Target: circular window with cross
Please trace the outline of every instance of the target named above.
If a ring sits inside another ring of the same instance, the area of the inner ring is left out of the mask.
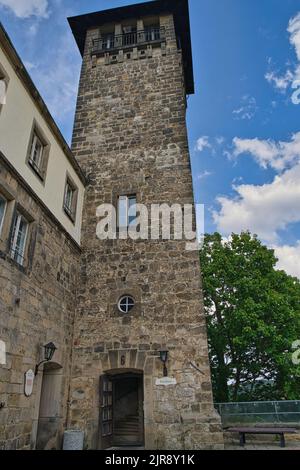
[[[126,314],[130,313],[133,309],[135,305],[135,302],[132,296],[127,295],[121,297],[118,303],[118,309],[121,313]]]

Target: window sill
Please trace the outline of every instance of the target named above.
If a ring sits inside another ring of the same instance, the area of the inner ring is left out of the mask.
[[[2,259],[8,262],[9,264],[17,269],[24,274],[28,274],[28,268],[26,265],[26,259],[23,265],[21,265],[11,257],[9,253],[4,251],[5,250],[0,250],[0,259]]]
[[[16,261],[14,259],[13,260],[9,254],[7,258],[8,259],[9,259],[11,265],[12,265],[18,269],[18,270],[24,274],[27,274],[27,268],[24,264],[22,265],[21,265]]]
[[[63,207],[64,212],[73,224],[74,226],[75,224],[75,217],[74,215],[70,213],[69,209],[65,207]]]
[[[44,177],[41,173],[40,170],[36,167],[32,161],[28,160],[28,164],[29,166],[36,175],[40,180],[43,184],[45,182],[45,178]]]

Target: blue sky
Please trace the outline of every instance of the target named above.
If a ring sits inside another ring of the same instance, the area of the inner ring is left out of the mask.
[[[191,23],[196,94],[189,97],[188,124],[196,202],[205,203],[206,231],[219,230],[224,236],[247,229],[258,234],[261,239],[276,250],[280,267],[300,277],[300,38],[300,4],[298,0],[190,0]],[[22,59],[68,142],[70,142],[80,67],[80,56],[66,20],[70,16],[129,4],[137,1],[122,0],[0,0],[0,17]]]

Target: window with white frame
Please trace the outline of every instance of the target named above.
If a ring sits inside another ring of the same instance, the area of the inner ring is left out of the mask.
[[[0,75],[0,106],[4,105],[6,102],[6,89],[7,87],[6,82],[4,77]]]
[[[115,37],[114,33],[103,34],[102,37],[103,49],[113,49],[115,44]]]
[[[43,153],[43,147],[44,147],[41,141],[41,140],[36,133],[34,133],[32,143],[30,157],[30,163],[33,164],[36,169],[41,170],[41,165]]]
[[[158,40],[160,39],[160,27],[158,23],[157,25],[153,25],[145,27],[145,38],[147,42]]]
[[[46,146],[42,139],[35,129],[34,130],[32,136],[30,149],[28,157],[28,163],[41,179],[44,180],[45,177],[47,160]]]
[[[3,227],[4,219],[6,211],[7,203],[6,199],[0,194],[0,237],[1,235],[2,229]]]
[[[9,79],[1,64],[0,65],[0,111],[1,113],[2,106],[6,104],[6,96],[8,85]]]
[[[75,220],[76,212],[77,201],[78,189],[69,177],[67,177],[65,188],[64,199],[64,204],[63,206],[66,213],[71,219],[73,221]]]
[[[21,213],[17,211],[14,219],[12,232],[11,243],[11,248],[10,250],[11,258],[17,262],[18,264],[23,265],[24,263],[25,250],[29,225],[26,219]]]
[[[118,227],[121,229],[127,228],[135,224],[137,216],[137,211],[136,207],[137,201],[136,195],[126,195],[122,196],[119,196],[118,203]]]
[[[118,303],[118,308],[121,313],[123,313],[128,314],[135,306],[135,302],[132,296],[122,296]]]

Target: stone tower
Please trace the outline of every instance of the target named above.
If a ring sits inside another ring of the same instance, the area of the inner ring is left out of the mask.
[[[86,448],[103,449],[113,446],[138,445],[151,449],[180,449],[223,448],[223,438],[218,417],[214,412],[200,276],[198,251],[186,251],[186,240],[139,240],[125,239],[101,240],[96,236],[97,208],[103,204],[111,204],[118,209],[118,236],[132,220],[135,203],[145,204],[149,209],[152,204],[193,204],[192,180],[186,126],[186,95],[194,92],[188,4],[187,0],[159,0],[70,18],[69,22],[83,58],[72,146],[74,152],[88,179],[83,219],[81,276],[74,333],[73,375],[71,383],[69,419],[68,426],[84,429],[86,438]],[[163,360],[166,350],[169,354],[164,368]]]

